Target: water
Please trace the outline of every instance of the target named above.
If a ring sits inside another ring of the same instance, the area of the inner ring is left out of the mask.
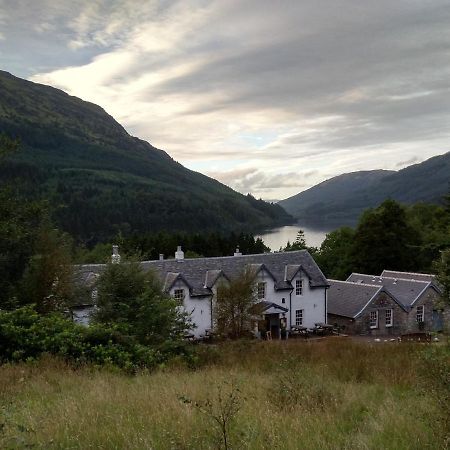
[[[272,229],[258,235],[264,242],[266,246],[270,247],[272,251],[277,251],[281,248],[285,247],[288,241],[292,243],[296,240],[297,234],[300,229],[304,231],[306,243],[309,246],[319,247],[325,238],[327,233],[332,230],[328,230],[318,229],[304,226],[300,224],[295,224],[297,225],[284,226]]]

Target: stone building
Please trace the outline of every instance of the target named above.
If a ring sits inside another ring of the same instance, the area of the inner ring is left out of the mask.
[[[446,321],[447,309],[442,305],[440,288],[433,275],[388,271],[384,270],[381,276],[354,273],[350,275],[346,281],[329,280],[330,286],[328,297],[328,322],[340,326],[344,332],[351,334],[378,335],[397,335],[426,331],[443,331]]]

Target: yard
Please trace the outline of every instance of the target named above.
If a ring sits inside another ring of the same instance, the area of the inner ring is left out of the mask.
[[[152,373],[129,375],[117,371],[87,367],[74,369],[62,362],[51,358],[29,363],[0,366],[1,425],[0,448],[83,449],[197,449],[224,448],[224,437],[229,448],[240,449],[443,449],[449,447],[449,345],[404,344],[392,343],[368,344],[340,338],[328,338],[321,341],[235,342],[218,346],[199,345],[198,359],[191,368],[177,361]]]

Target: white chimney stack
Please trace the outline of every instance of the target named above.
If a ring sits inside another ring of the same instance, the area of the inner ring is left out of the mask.
[[[119,253],[119,249],[118,245],[113,245],[113,250],[111,258],[111,262],[114,264],[120,263],[121,258]]]
[[[164,254],[159,254],[159,260],[162,261],[164,260]]]
[[[234,256],[242,256],[242,252],[241,254],[240,250],[238,245],[235,251]]]
[[[179,246],[178,245],[177,250],[175,253],[175,259],[178,260],[183,260],[184,258],[184,252],[182,250],[181,246]]]

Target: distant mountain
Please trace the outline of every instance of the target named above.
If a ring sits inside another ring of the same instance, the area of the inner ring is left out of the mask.
[[[0,180],[14,180],[26,196],[47,198],[54,209],[54,217],[59,225],[78,239],[92,242],[109,238],[120,231],[124,233],[162,230],[187,231],[213,230],[218,231],[249,231],[288,223],[293,220],[280,206],[240,194],[211,178],[187,169],[175,161],[166,153],[137,138],[130,136],[125,129],[100,107],[71,96],[58,89],[30,82],[0,71],[0,132],[20,139],[22,149],[0,166]]]
[[[434,157],[419,164],[413,165],[399,171],[376,170],[372,171],[362,171],[345,174],[332,178],[313,187],[278,203],[288,212],[306,224],[334,227],[345,225],[354,225],[364,209],[377,206],[386,199],[390,198],[406,204],[421,202],[434,203],[440,203],[443,196],[449,191],[450,175],[450,152],[443,155]]]

